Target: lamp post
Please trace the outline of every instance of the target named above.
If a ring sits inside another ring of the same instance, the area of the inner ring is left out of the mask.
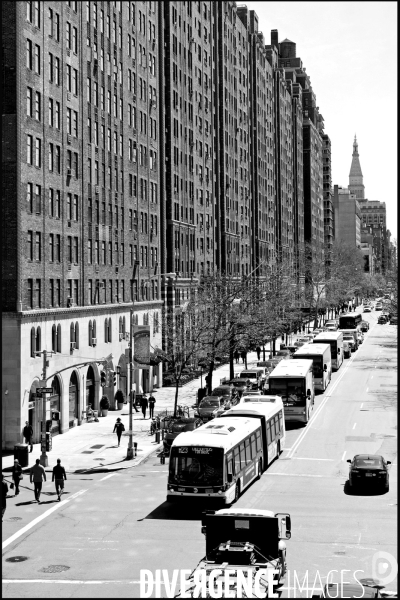
[[[134,348],[134,321],[135,299],[135,293],[134,284],[136,277],[136,272],[139,272],[140,261],[135,260],[133,269],[132,294],[132,306],[130,312],[130,322],[129,367],[129,371],[130,375],[129,382],[129,438],[127,452],[127,460],[134,459],[133,434],[132,436],[133,420],[133,404],[135,393],[133,390],[133,376],[134,372],[133,368]],[[139,283],[138,281],[137,289],[139,290]]]
[[[44,467],[48,467],[48,458],[46,452],[46,392],[42,392],[42,410],[41,445],[42,453],[40,457],[40,464]],[[44,351],[36,351],[35,354],[39,355],[43,354],[43,367],[42,378],[45,388],[47,379],[47,369],[48,363],[47,356],[51,355],[55,352],[53,351],[42,350]]]

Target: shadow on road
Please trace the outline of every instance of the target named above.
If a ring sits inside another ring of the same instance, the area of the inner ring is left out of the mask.
[[[300,429],[304,428],[306,424],[305,423],[297,422],[290,422],[292,421],[286,422],[285,420],[285,427],[286,431],[288,431]]]
[[[382,489],[377,487],[373,488],[360,487],[358,488],[350,487],[348,479],[344,486],[344,491],[345,495],[356,496],[380,496],[386,494],[389,490]]]
[[[201,520],[203,511],[207,509],[214,509],[221,508],[221,506],[216,506],[215,501],[209,501],[209,502],[202,500],[196,502],[191,500],[190,502],[190,506],[184,505],[178,502],[177,503],[173,503],[165,501],[145,517],[139,521],[150,519],[171,520],[186,520],[197,521]]]

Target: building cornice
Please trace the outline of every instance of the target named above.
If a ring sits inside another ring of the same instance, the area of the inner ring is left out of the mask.
[[[109,314],[117,314],[129,311],[132,307],[132,302],[127,303],[108,304],[100,304],[84,306],[77,306],[68,308],[64,307],[60,308],[42,309],[17,312],[2,312],[2,318],[5,319],[31,320],[33,318],[50,318],[57,319],[65,317],[75,317],[92,315],[100,313]],[[138,311],[149,310],[157,308],[161,309],[164,304],[164,300],[155,300],[157,301],[135,302],[134,308],[135,312]]]

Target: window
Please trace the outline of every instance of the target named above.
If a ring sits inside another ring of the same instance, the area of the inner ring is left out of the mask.
[[[35,92],[35,116],[36,120],[40,121],[41,119],[41,96],[40,92]]]
[[[27,87],[27,116],[32,117],[33,115],[33,91],[31,87]]]
[[[35,65],[35,70],[36,74],[40,75],[41,63],[41,49],[39,45],[35,44],[35,53],[34,57]]]
[[[33,164],[33,136],[28,134],[27,137],[27,163],[31,165]]]
[[[35,165],[36,167],[41,168],[41,140],[40,138],[36,138],[35,143]]]

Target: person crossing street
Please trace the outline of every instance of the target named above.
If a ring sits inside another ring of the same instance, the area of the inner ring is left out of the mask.
[[[117,433],[118,443],[118,448],[120,445],[120,441],[122,433],[125,431],[125,427],[120,418],[117,418],[114,428],[113,433],[115,432]]]
[[[36,458],[36,463],[31,467],[30,472],[30,483],[34,482],[34,489],[35,499],[40,505],[40,495],[42,487],[42,482],[46,480],[46,475],[44,467],[40,464],[40,460]]]
[[[61,495],[64,489],[64,480],[67,480],[65,469],[61,464],[61,459],[57,459],[57,465],[53,467],[52,476],[52,480],[55,484],[56,492],[58,497],[58,501],[61,501]]]
[[[18,460],[19,459],[15,459],[14,464],[12,468],[12,478],[14,483],[15,489],[15,496],[19,494],[19,488],[20,482],[23,478],[22,472],[22,468]]]

